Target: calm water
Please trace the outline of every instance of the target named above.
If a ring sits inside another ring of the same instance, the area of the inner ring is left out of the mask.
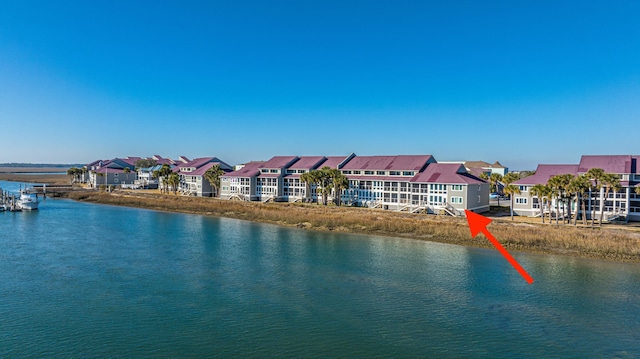
[[[537,281],[529,286],[497,252],[401,239],[317,233],[233,220],[96,205],[47,199],[38,212],[0,213],[0,357],[129,357],[422,357],[449,358],[470,357],[511,358],[517,357],[640,358],[640,266],[555,256],[520,254],[513,255]]]

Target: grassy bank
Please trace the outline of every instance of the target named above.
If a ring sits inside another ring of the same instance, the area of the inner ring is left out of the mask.
[[[0,172],[0,180],[28,183],[43,183],[57,185],[66,185],[70,184],[70,177],[65,174],[55,174],[51,173],[43,174],[10,173],[4,172]]]
[[[348,232],[410,238],[477,247],[490,247],[490,243],[481,236],[472,239],[465,218],[456,218],[428,215],[415,215],[404,213],[348,207],[328,207],[305,204],[277,203],[265,204],[230,201],[207,198],[186,197],[138,192],[117,192],[112,194],[93,192],[76,192],[67,194],[69,198],[90,202],[180,212],[219,216],[295,227],[313,230]],[[621,261],[640,262],[640,233],[616,228],[575,228],[571,226],[553,226],[522,223],[513,223],[495,220],[488,228],[508,250],[561,254]]]

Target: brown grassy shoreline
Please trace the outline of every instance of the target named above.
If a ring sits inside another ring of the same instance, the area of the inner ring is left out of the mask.
[[[327,207],[314,205],[278,203],[265,204],[230,201],[207,198],[186,197],[139,192],[118,192],[111,194],[87,191],[69,193],[66,197],[80,201],[151,209],[158,210],[219,216],[314,230],[356,233],[419,239],[475,247],[491,247],[490,243],[481,236],[472,239],[465,218],[456,218],[428,215],[415,215],[404,213],[348,207]],[[623,229],[609,228],[575,228],[571,226],[554,226],[518,223],[496,220],[488,228],[508,250],[567,255],[630,262],[640,262],[640,233]]]
[[[26,174],[26,172],[14,173],[4,172],[0,172],[0,180],[27,183],[43,183],[57,185],[66,185],[70,184],[70,178],[65,174]]]

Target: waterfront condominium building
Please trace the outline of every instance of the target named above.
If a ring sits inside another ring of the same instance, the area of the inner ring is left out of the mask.
[[[225,172],[231,172],[233,168],[229,165],[216,157],[205,157],[194,159],[185,163],[180,163],[173,169],[180,177],[179,191],[184,195],[200,196],[209,197],[217,195],[216,191],[205,177],[205,173],[214,166],[217,165]]]
[[[637,164],[640,156],[628,155],[583,155],[578,165],[558,165],[540,164],[534,175],[516,181],[512,184],[519,186],[521,193],[514,195],[514,212],[519,215],[528,216],[539,216],[543,213],[550,213],[560,212],[569,213],[569,208],[562,208],[566,206],[571,206],[570,213],[581,213],[581,206],[574,201],[558,201],[555,197],[552,201],[550,208],[537,197],[531,194],[531,187],[537,184],[546,185],[549,179],[555,175],[570,174],[575,176],[586,174],[591,168],[599,168],[608,173],[616,175],[620,182],[620,189],[616,191],[610,191],[607,196],[604,186],[597,190],[590,190],[586,197],[586,217],[589,219],[593,210],[598,219],[601,212],[604,220],[614,220],[623,218],[628,221],[640,221],[640,195],[635,193],[635,187],[640,186],[640,172]]]
[[[306,183],[300,180],[300,176],[307,172],[327,167],[340,170],[349,181],[349,187],[342,192],[341,202],[348,205],[360,206],[410,212],[437,213],[448,213],[454,215],[462,215],[465,209],[481,212],[489,211],[489,184],[467,172],[463,164],[440,164],[430,155],[366,156],[358,156],[353,154],[344,157],[340,156],[277,156],[265,162],[251,162],[238,170],[225,174],[221,179],[221,198],[259,201],[311,201],[316,203],[319,199],[315,185]],[[333,199],[334,192],[329,199]]]

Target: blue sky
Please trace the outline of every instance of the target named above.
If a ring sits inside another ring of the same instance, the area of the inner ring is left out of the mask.
[[[21,1],[0,3],[0,162],[86,163],[95,159],[130,156],[216,156],[230,163],[269,158],[274,155],[431,154],[438,160],[498,160],[512,169],[535,168],[537,163],[577,163],[581,154],[640,154],[638,122],[640,115],[640,1],[603,2],[359,1],[133,1]]]

